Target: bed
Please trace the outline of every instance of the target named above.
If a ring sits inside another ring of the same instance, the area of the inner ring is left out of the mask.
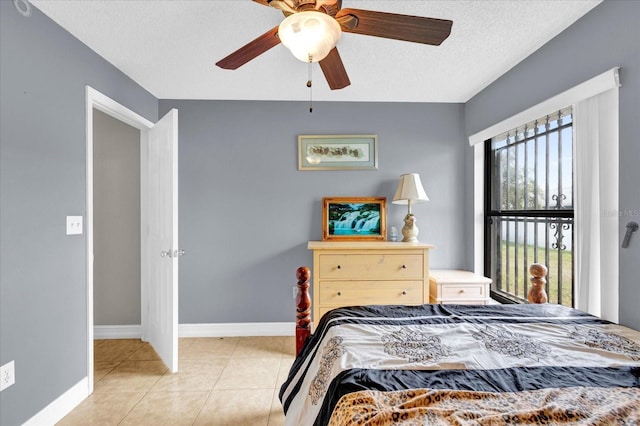
[[[525,304],[521,305],[465,305],[373,306],[345,307],[332,310],[322,317],[312,334],[298,337],[300,351],[279,394],[285,412],[287,425],[300,425],[481,424],[609,424],[640,425],[640,332],[608,322],[580,311],[553,304]],[[307,312],[310,304],[303,295],[298,298],[298,327],[308,330]],[[299,275],[299,283],[305,279]]]

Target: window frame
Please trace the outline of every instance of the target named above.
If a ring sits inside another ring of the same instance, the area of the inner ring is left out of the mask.
[[[548,121],[557,114],[558,125],[554,128],[547,127],[541,134],[536,130],[532,136],[526,136],[526,130],[532,122],[524,123],[511,130],[517,135],[520,129],[524,129],[525,138],[508,143],[508,135],[506,145],[498,148],[494,147],[493,140],[501,137],[505,133],[485,140],[483,144],[483,263],[484,275],[492,278],[491,297],[501,303],[527,303],[528,281],[528,267],[526,267],[522,277],[517,277],[520,265],[517,257],[513,264],[515,275],[515,288],[522,284],[524,293],[522,297],[516,293],[512,293],[506,290],[498,290],[496,279],[493,275],[493,262],[492,253],[496,253],[492,237],[493,233],[494,221],[496,217],[515,218],[514,222],[518,223],[520,219],[528,219],[545,218],[552,219],[551,224],[555,223],[559,230],[568,222],[571,226],[570,238],[572,243],[571,260],[571,276],[569,302],[572,308],[576,303],[574,258],[575,252],[573,243],[576,230],[575,224],[574,165],[572,150],[571,173],[571,185],[572,191],[570,208],[565,206],[553,208],[549,205],[549,194],[545,193],[545,208],[520,209],[502,209],[498,206],[494,206],[496,185],[502,186],[502,181],[496,181],[496,173],[495,154],[497,150],[523,144],[526,150],[526,144],[532,142],[537,143],[536,139],[541,136],[547,138],[556,131],[560,135],[564,129],[570,127],[572,136],[571,146],[573,146],[574,123],[572,107],[568,106],[545,116]],[[559,276],[556,281],[559,288],[556,302],[562,304],[565,299],[562,290],[562,277]],[[551,248],[547,242],[544,247],[546,260],[553,249],[559,252],[565,248]],[[562,123],[562,117],[571,115],[571,120],[567,123]],[[542,118],[533,121],[535,129],[537,129]],[[550,281],[546,286],[546,292],[550,294]],[[534,158],[534,165],[538,165],[538,158]],[[517,185],[513,188],[516,194],[519,189]],[[509,270],[511,264],[504,265],[500,264]],[[548,173],[544,181],[548,183]],[[561,269],[560,261],[557,270]],[[561,232],[560,242],[563,237]],[[533,257],[538,257],[536,252]]]

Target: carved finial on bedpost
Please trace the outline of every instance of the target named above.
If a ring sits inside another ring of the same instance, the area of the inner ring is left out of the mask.
[[[547,303],[548,299],[545,288],[547,282],[546,277],[548,271],[547,267],[541,264],[535,263],[530,266],[529,271],[531,276],[530,280],[531,286],[528,296],[528,300],[530,303],[539,304]]]
[[[298,291],[296,299],[296,355],[300,352],[304,343],[311,332],[311,300],[308,289],[309,289],[310,269],[304,266],[298,268],[296,272]]]

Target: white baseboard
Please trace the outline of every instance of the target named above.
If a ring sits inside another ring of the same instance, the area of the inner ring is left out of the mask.
[[[295,322],[274,322],[272,323],[220,323],[198,324],[179,324],[178,333],[180,337],[225,337],[248,336],[295,336]],[[96,325],[94,328],[94,339],[137,339],[141,338],[141,325]]]
[[[179,324],[179,337],[224,337],[247,336],[295,336],[295,322],[277,322],[275,323],[222,323],[200,324]]]
[[[43,426],[54,425],[62,419],[84,400],[88,397],[88,378],[86,377],[76,384],[23,424],[23,426]]]
[[[94,339],[140,339],[142,334],[141,333],[141,325],[94,325]]]

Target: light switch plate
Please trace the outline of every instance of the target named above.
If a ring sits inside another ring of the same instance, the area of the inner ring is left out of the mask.
[[[83,216],[66,216],[66,235],[75,235],[83,233]]]
[[[0,392],[15,383],[15,361],[11,361],[0,367]]]

